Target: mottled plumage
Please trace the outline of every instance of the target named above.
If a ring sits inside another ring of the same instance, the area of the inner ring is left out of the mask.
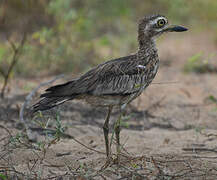
[[[140,95],[145,88],[152,82],[157,72],[159,65],[159,60],[155,43],[154,38],[165,32],[177,31],[185,31],[186,29],[180,26],[168,26],[168,21],[164,16],[158,15],[153,15],[151,16],[147,16],[139,21],[138,32],[138,39],[139,47],[137,52],[131,55],[124,57],[108,61],[95,67],[80,77],[67,83],[48,88],[45,93],[41,95],[41,100],[33,106],[33,112],[46,110],[63,103],[66,101],[74,99],[83,99],[96,106],[109,106],[109,112],[104,127],[105,141],[108,142],[108,123],[111,110],[113,106],[117,106],[126,105]],[[109,148],[107,144],[106,145],[107,156],[109,156]],[[119,145],[119,133],[117,128],[116,133]]]

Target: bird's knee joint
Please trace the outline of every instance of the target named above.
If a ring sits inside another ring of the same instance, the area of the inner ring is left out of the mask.
[[[119,135],[120,131],[120,126],[119,125],[115,127],[115,131],[117,135],[117,132]]]
[[[103,127],[103,131],[107,133],[109,132],[109,127],[104,125]]]

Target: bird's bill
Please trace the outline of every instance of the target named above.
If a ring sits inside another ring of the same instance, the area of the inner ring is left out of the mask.
[[[169,27],[165,29],[165,31],[170,32],[181,32],[189,30],[188,29],[182,26],[180,26],[173,25],[169,26]]]

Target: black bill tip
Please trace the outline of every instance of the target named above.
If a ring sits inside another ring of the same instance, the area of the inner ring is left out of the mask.
[[[188,29],[182,26],[175,26],[171,28],[170,27],[170,31],[175,32],[181,32],[189,30]]]

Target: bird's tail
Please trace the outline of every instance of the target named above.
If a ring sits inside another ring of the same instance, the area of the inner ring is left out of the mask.
[[[75,98],[77,96],[75,95],[70,94],[70,87],[73,83],[74,82],[69,82],[64,84],[54,86],[47,89],[45,93],[40,96],[41,98],[38,102],[31,107],[31,112],[34,113],[38,111],[42,111],[50,109],[63,103],[69,100],[71,100]]]
[[[38,102],[32,106],[31,111],[33,113],[38,112],[36,111],[41,111],[48,110],[65,102],[73,98],[68,99],[70,98],[62,97],[48,97],[50,98],[45,97],[43,98]]]

